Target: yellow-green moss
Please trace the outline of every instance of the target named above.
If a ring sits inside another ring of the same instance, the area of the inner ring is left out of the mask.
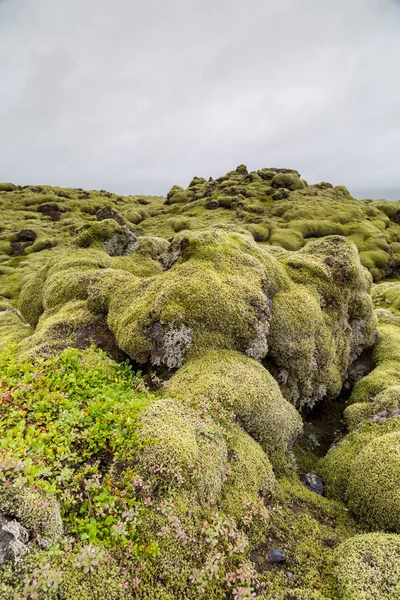
[[[230,433],[229,440],[229,461],[227,466],[226,479],[223,488],[220,504],[224,512],[232,516],[239,521],[244,517],[250,506],[255,506],[260,502],[260,498],[264,498],[268,504],[276,495],[278,488],[271,464],[261,447],[252,437],[236,426]]]
[[[201,420],[201,416],[188,406],[170,399],[163,399],[153,403],[142,411],[139,421],[139,436],[145,440],[154,440],[154,443],[145,446],[138,456],[138,463],[137,468],[148,483],[156,488],[164,487],[168,489],[185,485],[192,489],[197,490],[198,500],[214,502],[221,492],[227,461],[227,449],[225,441],[216,427],[205,428]]]
[[[373,533],[352,537],[339,545],[335,552],[336,565],[335,572],[338,588],[338,599],[343,600],[397,600],[400,596],[400,536],[380,533]]]
[[[400,432],[393,432],[379,437],[367,444],[353,460],[351,466],[346,493],[347,501],[349,507],[362,523],[374,529],[400,532]]]
[[[230,403],[238,421],[247,432],[261,444],[275,466],[280,467],[301,429],[301,420],[295,409],[283,398],[276,382],[268,372],[255,361],[237,352],[219,351],[206,353],[203,357],[189,361],[173,376],[166,387],[166,393],[181,400],[190,399],[192,404],[200,405],[204,398],[212,400],[214,396],[224,398],[226,403]]]
[[[400,446],[399,441],[400,417],[392,417],[380,424],[367,421],[348,435],[321,460],[319,469],[325,481],[327,494],[333,497],[340,498],[347,502],[349,507],[363,524],[373,529],[382,528],[397,531],[399,527],[399,513],[392,503],[397,501],[399,473],[399,459],[398,454]]]
[[[3,310],[0,307],[0,347],[4,346],[8,343],[18,343],[34,332],[28,323],[23,322],[16,310],[9,306]]]
[[[301,600],[316,598],[337,600],[335,580],[333,579],[334,549],[342,542],[356,533],[356,526],[346,510],[341,504],[311,492],[295,478],[284,478],[279,481],[280,488],[279,503],[269,516],[266,533],[263,540],[251,554],[257,562],[261,571],[260,580],[267,584],[266,599],[282,600],[291,597]],[[266,553],[273,548],[283,548],[286,555],[286,562],[281,565],[270,565]],[[291,579],[288,578],[287,572],[291,573]]]
[[[40,546],[44,548],[50,547],[61,540],[63,533],[63,526],[59,506],[55,498],[31,487],[20,487],[3,482],[0,486],[0,512],[15,518],[36,538]]]

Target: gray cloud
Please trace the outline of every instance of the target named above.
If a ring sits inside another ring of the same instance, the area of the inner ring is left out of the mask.
[[[0,180],[108,189],[122,193],[144,193],[165,194],[174,182],[186,185],[194,174],[215,177],[243,162],[251,168],[282,166],[297,168],[311,182],[326,180],[345,185],[358,196],[400,198],[400,128],[398,63],[400,58],[400,4],[394,0],[189,0],[21,0],[0,0],[0,133]]]

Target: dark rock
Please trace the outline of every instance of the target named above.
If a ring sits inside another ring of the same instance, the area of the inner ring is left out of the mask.
[[[302,479],[303,484],[311,491],[320,495],[322,495],[324,490],[323,480],[319,476],[312,472],[310,472],[303,476]]]
[[[219,207],[219,202],[216,200],[212,200],[208,202],[206,206],[208,209],[213,210]]]
[[[112,219],[118,223],[119,225],[124,226],[125,222],[123,218],[115,211],[110,207],[107,206],[97,211],[96,215],[96,219],[97,221],[101,221],[109,219]]]
[[[268,551],[268,557],[270,562],[273,563],[284,563],[286,560],[286,555],[284,550],[280,548],[275,548]]]
[[[38,207],[38,212],[40,212],[43,216],[48,217],[54,222],[56,222],[60,221],[60,213],[61,215],[60,207],[55,203],[50,203],[46,204],[43,204]]]
[[[11,246],[13,251],[13,254],[18,255],[25,255],[25,249],[33,244],[37,237],[37,234],[33,231],[28,229],[24,229],[18,232],[16,241],[11,242]]]
[[[276,192],[272,195],[272,199],[275,201],[288,198],[290,193],[289,190],[288,190],[284,188],[278,188]]]

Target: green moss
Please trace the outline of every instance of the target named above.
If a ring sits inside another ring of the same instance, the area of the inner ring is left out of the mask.
[[[337,580],[339,596],[342,600],[396,600],[400,595],[400,538],[396,535],[387,535],[380,533],[373,533],[353,537],[341,544],[335,552],[336,564],[335,573]]]
[[[256,506],[260,501],[260,497],[266,499],[268,504],[276,495],[278,488],[271,464],[260,446],[254,439],[236,426],[229,436],[229,461],[227,465],[226,480],[224,484],[220,503],[223,511],[239,521],[243,519],[250,506]]]
[[[179,366],[186,355],[202,354],[206,349],[233,348],[247,350],[258,334],[258,324],[257,307],[263,307],[266,301],[261,282],[273,289],[286,284],[284,272],[275,260],[262,253],[251,239],[234,232],[212,229],[199,232],[182,232],[177,235],[163,259],[166,266],[172,263],[172,267],[156,278],[135,282],[123,292],[124,299],[114,290],[109,302],[108,322],[118,341],[119,346],[133,358],[140,362],[147,361],[150,356],[154,362],[159,360],[172,366]],[[153,344],[171,344],[185,330],[187,340],[176,349],[180,357],[173,358],[173,347],[161,358],[157,358],[159,351]],[[153,343],[147,331],[153,327],[160,328],[157,323],[164,324]],[[233,295],[235,299],[227,304],[225,299]]]
[[[296,285],[276,295],[273,300],[268,341],[270,355],[275,363],[270,365],[280,384],[284,395],[297,406],[312,405],[325,396],[337,396],[342,386],[344,373],[365,347],[372,346],[376,337],[376,328],[370,299],[367,294],[371,284],[371,277],[360,265],[356,248],[343,237],[333,236],[311,242],[296,254],[282,253],[277,255]],[[338,330],[337,323],[343,323]]]
[[[151,489],[166,490],[184,485],[191,490],[196,490],[198,501],[204,501],[214,502],[221,492],[227,459],[227,450],[225,441],[216,429],[207,431],[201,427],[201,418],[198,413],[189,407],[170,399],[164,399],[154,403],[142,411],[139,421],[140,429],[139,433],[140,439],[148,440],[154,439],[154,443],[144,447],[139,456],[137,468],[139,472],[146,480]]]
[[[400,532],[400,493],[399,489],[400,467],[400,431],[380,436],[366,445],[354,459],[351,465],[346,493],[347,500],[349,508],[357,515],[361,522],[371,528],[376,529]]]
[[[316,219],[312,221],[304,221],[298,220],[292,224],[292,228],[300,233],[304,239],[309,238],[319,238],[334,235],[345,235],[345,231],[342,225],[333,221]]]
[[[7,183],[3,182],[5,183],[0,183],[0,192],[11,192],[16,190],[17,188],[18,187],[14,184],[10,183]]]
[[[292,172],[290,173],[278,173],[273,177],[272,181],[272,185],[277,188],[286,188],[292,191],[294,191],[298,189],[302,189],[304,186],[297,172]]]
[[[21,320],[20,316],[16,310],[9,306],[4,306],[5,310],[0,309],[0,347],[2,347],[8,343],[18,343],[26,337],[32,334],[33,332],[32,328]]]
[[[267,586],[266,598],[282,599],[295,598],[300,600],[312,598],[336,599],[336,583],[333,577],[334,560],[333,549],[356,532],[355,524],[342,505],[311,492],[304,487],[297,479],[280,479],[279,503],[276,510],[270,514],[264,539],[252,553],[253,558],[259,566],[260,578]],[[270,548],[283,548],[286,555],[286,562],[282,565],[270,565],[266,555]],[[291,579],[287,575],[288,571],[292,574]]]
[[[385,528],[389,530],[398,530],[398,511],[393,505],[397,496],[398,466],[399,460],[398,456],[400,421],[399,417],[393,417],[380,424],[368,421],[347,436],[335,447],[328,454],[320,463],[320,469],[326,484],[327,493],[333,497],[340,498],[347,501],[350,508],[363,524],[371,528]]]
[[[300,232],[290,229],[272,229],[270,234],[269,243],[273,246],[279,246],[287,250],[295,251],[300,249],[304,244],[304,240]]]
[[[3,482],[0,486],[0,512],[15,518],[36,538],[40,546],[44,548],[50,547],[61,540],[63,533],[63,525],[59,506],[55,498],[31,487],[20,487]]]
[[[101,345],[101,337],[99,333],[104,327],[102,320],[87,309],[85,301],[69,301],[54,315],[42,318],[33,335],[23,339],[19,345],[19,355],[25,359],[34,360],[39,357],[49,358],[51,356],[60,352],[70,346],[74,347],[87,348],[94,343]]]
[[[38,551],[32,551],[20,561],[14,564],[9,563],[0,567],[0,600],[7,600],[14,598],[31,598],[36,597],[42,600],[72,600],[78,598],[85,600],[127,600],[133,597],[130,591],[125,591],[122,586],[125,580],[121,566],[116,560],[106,561],[104,552],[101,548],[77,546],[72,551],[61,556]],[[93,552],[93,563],[88,566],[81,562],[84,555],[89,558],[89,552]]]
[[[248,225],[247,228],[251,233],[253,236],[256,242],[265,242],[268,240],[269,236],[269,229],[267,225],[263,224],[251,224],[253,225]]]
[[[190,219],[180,218],[182,219],[177,219],[173,220],[172,225],[173,230],[176,232],[191,228],[191,223]]]
[[[231,404],[237,419],[244,429],[259,442],[277,468],[284,464],[287,453],[301,429],[301,421],[296,411],[282,396],[278,386],[273,378],[263,367],[253,360],[237,352],[219,351],[208,353],[203,357],[189,361],[171,378],[165,390],[168,394],[181,400],[189,398],[192,404],[199,405],[204,398],[213,398],[213,396],[226,397],[226,402]]]
[[[383,322],[379,327],[379,339],[373,351],[373,359],[375,367],[369,374],[357,382],[354,387],[349,401],[351,405],[368,402],[374,402],[378,394],[391,387],[400,385],[400,355],[399,351],[400,337],[400,329],[392,317],[391,322]],[[373,414],[382,410],[379,401],[373,409]]]

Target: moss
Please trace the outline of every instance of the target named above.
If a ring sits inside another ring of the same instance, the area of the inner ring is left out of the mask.
[[[268,342],[270,347],[269,354],[275,363],[267,363],[280,383],[283,394],[297,406],[312,405],[324,396],[333,397],[338,394],[351,364],[361,353],[363,349],[372,345],[376,338],[376,328],[371,302],[367,294],[371,284],[370,274],[361,267],[355,246],[342,237],[334,236],[311,242],[296,254],[284,253],[277,255],[296,285],[276,295],[272,304]]]
[[[226,480],[223,487],[220,504],[223,511],[232,516],[238,521],[242,520],[247,511],[249,506],[255,506],[260,502],[260,497],[266,499],[268,504],[276,496],[278,488],[271,464],[259,444],[249,435],[236,426],[229,435],[229,448]]]
[[[181,400],[187,398],[196,405],[200,404],[203,398],[212,398],[216,395],[227,398],[228,406],[230,401],[237,419],[244,429],[259,442],[277,468],[285,464],[285,458],[301,428],[301,421],[296,411],[282,396],[278,386],[272,377],[263,367],[253,360],[236,352],[219,351],[209,353],[202,357],[190,361],[173,376],[166,387],[166,393]]]
[[[16,310],[9,306],[5,306],[5,311],[0,307],[0,347],[4,346],[7,343],[18,343],[26,337],[32,334],[33,330],[28,324],[23,322]]]
[[[105,220],[93,223],[81,232],[74,241],[74,245],[81,248],[86,248],[90,247],[94,248],[103,249],[111,256],[118,256],[127,255],[133,252],[137,249],[138,245],[135,235],[128,229],[119,225],[114,219],[105,219]]]
[[[0,567],[0,600],[11,600],[9,598],[36,597],[42,600],[72,600],[78,598],[85,600],[126,600],[133,597],[131,593],[123,590],[122,585],[124,578],[121,566],[114,560],[107,562],[103,559],[99,564],[93,565],[85,572],[85,565],[79,566],[80,555],[86,552],[83,546],[76,545],[73,551],[60,556],[60,555],[33,550],[21,560],[15,564],[9,563]],[[91,546],[91,550],[97,552],[102,549]],[[30,594],[39,594],[34,596]]]
[[[54,315],[42,318],[33,335],[25,338],[19,345],[19,355],[25,359],[34,360],[40,357],[47,358],[62,351],[68,347],[88,348],[91,344],[95,343],[100,347],[104,346],[102,342],[108,341],[101,338],[101,332],[104,328],[102,320],[87,309],[85,301],[69,301]],[[107,337],[107,331],[104,332]]]
[[[294,191],[298,189],[302,189],[304,186],[298,174],[294,172],[289,173],[278,173],[273,177],[272,182],[272,186],[276,188],[286,188],[292,191]]]
[[[3,182],[4,183],[0,183],[0,192],[11,192],[16,190],[17,188],[16,184]]]
[[[172,225],[173,230],[176,232],[191,228],[191,223],[190,219],[180,218],[182,219],[177,219],[173,220]]]
[[[391,319],[390,322],[383,322],[379,327],[379,339],[373,351],[373,359],[375,367],[368,375],[356,382],[349,400],[350,404],[355,404],[369,402],[374,402],[377,395],[390,387],[400,385],[400,370],[399,366],[400,360],[399,346],[400,340],[400,329],[397,323]],[[378,412],[380,408],[379,402],[376,407],[377,411],[374,409],[373,413]]]
[[[263,224],[253,224],[255,225],[250,225],[246,228],[250,231],[254,238],[256,242],[265,242],[268,240],[269,236],[269,229],[267,225]]]
[[[400,538],[396,535],[373,533],[353,537],[339,545],[335,553],[336,562],[335,573],[338,587],[339,597],[344,600],[396,600],[400,595]]]
[[[333,549],[356,533],[356,527],[348,513],[341,504],[325,498],[309,491],[295,478],[280,480],[279,503],[276,510],[272,511],[268,519],[267,528],[263,541],[251,552],[260,573],[260,579],[267,587],[266,598],[282,599],[291,598],[306,599],[313,598],[330,599],[337,598],[335,593],[336,583],[333,578],[334,558]],[[268,549],[279,547],[284,549],[287,561],[282,565],[271,565],[267,558]],[[288,571],[292,574],[291,579],[287,575]]]
[[[360,423],[365,420],[381,413],[387,414],[398,409],[400,406],[400,385],[394,385],[385,388],[375,396],[372,397],[371,401],[353,403],[345,409],[344,414],[347,424],[350,430],[354,428]]]
[[[158,360],[159,351],[157,347],[172,330],[180,330],[183,326],[193,331],[189,353],[187,347],[184,355],[188,356],[203,353],[205,349],[233,348],[246,350],[258,335],[259,312],[267,301],[261,285],[269,286],[272,290],[285,284],[284,272],[276,261],[260,252],[254,241],[237,233],[214,229],[200,232],[182,232],[176,236],[163,260],[165,266],[172,266],[165,273],[156,278],[132,284],[131,289],[124,292],[126,300],[115,302],[118,294],[110,298],[108,322],[116,337],[121,348],[137,361]],[[153,341],[147,333],[155,326]],[[225,298],[232,296],[236,299],[227,305]],[[161,362],[170,361],[167,355]]]
[[[274,359],[279,367],[279,380],[283,385],[283,389],[295,405],[312,404],[326,394],[334,395],[339,393],[341,385],[340,371],[335,364],[334,343],[331,332],[325,326],[318,299],[304,287],[297,286],[294,290],[279,293],[273,301],[269,340],[270,346],[270,354]],[[318,399],[318,389],[322,385],[320,397]]]
[[[371,528],[390,531],[400,532],[400,492],[399,488],[400,470],[400,431],[380,436],[366,445],[354,459],[351,465],[346,493],[347,500],[349,508],[357,515],[361,522]]]
[[[140,432],[140,439],[147,440],[153,439],[155,443],[145,446],[138,457],[137,469],[146,480],[148,485],[159,491],[164,488],[168,490],[175,487],[187,486],[191,490],[196,490],[198,502],[214,502],[221,492],[227,461],[227,450],[225,441],[217,429],[208,431],[201,429],[201,418],[198,413],[189,407],[170,399],[163,399],[153,403],[143,410],[139,420]]]
[[[319,469],[325,481],[328,495],[347,501],[350,508],[363,524],[371,528],[386,528],[390,530],[398,530],[398,511],[392,504],[396,497],[398,486],[398,458],[400,422],[399,417],[393,417],[380,424],[368,421],[353,431],[347,436],[322,459]]]
[[[294,251],[299,250],[304,245],[304,241],[303,237],[300,232],[290,229],[272,229],[270,234],[269,243],[274,246],[279,246],[287,250]]]
[[[55,544],[61,540],[63,533],[63,526],[59,506],[55,498],[31,487],[18,487],[14,485],[2,483],[0,486],[0,512],[15,518],[35,537],[41,547],[46,548]]]
[[[306,221],[298,220],[291,225],[293,229],[301,233],[304,239],[311,238],[319,238],[334,235],[345,235],[345,231],[342,225],[333,221],[316,219],[312,221]]]
[[[63,577],[58,593],[61,600],[75,600],[79,598],[83,600],[90,600],[96,598],[96,600],[123,600],[133,597],[129,591],[124,591],[122,585],[124,581],[123,571],[116,561],[107,562],[103,560],[100,565],[94,567],[87,574],[83,567],[76,566],[79,561],[79,549],[77,548],[72,556],[68,556],[54,565],[63,571]]]

